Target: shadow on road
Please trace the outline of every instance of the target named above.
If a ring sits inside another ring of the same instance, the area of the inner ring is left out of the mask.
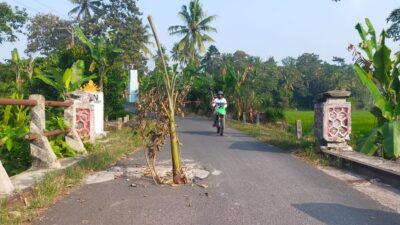
[[[229,147],[229,149],[236,150],[255,151],[267,152],[278,153],[282,153],[287,154],[288,152],[281,150],[272,146],[270,146],[262,142],[254,141],[235,141],[237,142],[233,142]]]
[[[215,132],[213,131],[179,131],[179,133],[186,134],[196,135],[207,136],[213,136],[217,137],[218,135],[215,130]]]
[[[305,203],[303,204],[292,204],[292,206],[299,210],[320,221],[328,225],[366,224],[371,225],[400,225],[400,214],[378,210],[357,208],[353,207],[346,206],[341,204],[327,203]]]

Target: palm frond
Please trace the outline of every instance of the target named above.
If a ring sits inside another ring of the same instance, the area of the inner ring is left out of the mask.
[[[198,26],[208,26],[208,24],[214,21],[215,19],[216,21],[217,16],[215,15],[211,16],[209,16],[202,20],[198,23]]]

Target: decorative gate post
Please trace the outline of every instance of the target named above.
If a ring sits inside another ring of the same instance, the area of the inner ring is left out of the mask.
[[[95,144],[95,138],[94,115],[94,107],[91,103],[91,101],[94,101],[94,97],[92,94],[81,91],[75,91],[67,94],[67,100],[74,102],[72,110],[75,110],[72,112],[67,112],[71,115],[64,115],[75,121],[70,122],[71,127],[76,131],[79,137],[82,141],[88,141]]]
[[[38,136],[33,140],[30,145],[32,161],[32,168],[57,168],[61,167],[61,166],[56,156],[53,151],[51,146],[47,138],[44,134],[45,128],[45,98],[41,95],[30,95],[29,100],[37,100],[37,105],[31,107],[30,112],[30,120],[31,118],[30,127],[30,133]]]
[[[70,132],[66,134],[65,139],[66,143],[75,151],[79,153],[86,153],[86,150],[82,141],[77,132],[75,128],[76,128],[76,100],[72,100],[72,105],[64,110],[64,119],[67,124],[72,128]]]
[[[352,148],[346,142],[350,140],[351,128],[351,103],[346,101],[352,93],[348,91],[340,91],[336,90],[334,91],[330,91],[317,95],[317,101],[314,107],[314,130],[318,146],[321,151],[328,150],[353,151]]]

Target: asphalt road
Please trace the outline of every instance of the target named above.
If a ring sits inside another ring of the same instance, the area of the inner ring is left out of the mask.
[[[218,170],[223,172],[217,176],[212,175],[204,181],[209,187],[188,186],[175,188],[155,186],[148,180],[130,180],[139,185],[135,189],[123,178],[99,184],[85,185],[59,201],[55,206],[48,210],[36,224],[45,225],[75,225],[82,224],[105,225],[123,224],[186,225],[194,224],[207,225],[242,224],[255,225],[259,224],[300,225],[328,224],[333,225],[389,225],[400,224],[400,215],[392,212],[346,184],[329,176],[308,164],[275,147],[262,143],[235,130],[228,128],[224,137],[217,136],[209,121],[197,118],[187,118],[179,121],[180,138],[185,146],[181,157],[187,159],[192,159],[211,171]],[[126,159],[120,162],[120,166],[131,166],[137,161],[134,154],[133,159]]]

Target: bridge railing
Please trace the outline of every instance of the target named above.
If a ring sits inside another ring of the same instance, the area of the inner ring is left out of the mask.
[[[42,95],[30,95],[28,99],[8,99],[0,98],[0,105],[9,105],[30,106],[29,116],[30,115],[29,135],[28,133],[25,138],[30,141],[30,149],[32,160],[32,169],[55,168],[60,168],[61,165],[50,144],[47,137],[58,135],[65,135],[66,143],[75,151],[79,153],[85,153],[86,151],[82,141],[81,135],[77,131],[78,127],[76,123],[77,115],[77,107],[83,108],[78,102],[77,105],[75,101],[46,101]],[[70,127],[64,130],[59,129],[50,131],[46,131],[46,122],[45,111],[46,107],[64,107],[64,120]],[[0,194],[10,194],[14,189],[9,177],[8,176],[0,161]]]

